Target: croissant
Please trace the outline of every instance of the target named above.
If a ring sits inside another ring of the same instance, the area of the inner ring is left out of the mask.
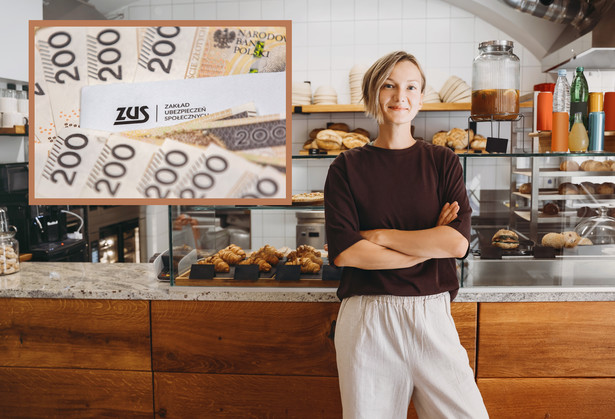
[[[244,259],[245,255],[245,253],[244,252],[244,256],[242,256],[230,250],[226,249],[223,249],[218,252],[219,257],[227,263],[231,265],[237,264],[239,262]]]
[[[201,260],[196,263],[201,264],[213,264],[215,272],[226,273],[230,272],[230,267],[228,263],[227,263],[216,254],[215,254],[205,259]]]
[[[259,271],[262,272],[269,272],[271,269],[271,265],[265,260],[257,256],[252,256],[240,262],[239,264],[244,265],[251,264],[255,264],[259,266]]]
[[[270,250],[272,249],[265,249],[265,247],[264,247],[262,248],[261,248],[253,254],[253,256],[257,256],[262,258],[263,259],[268,263],[273,266],[277,265],[278,261],[279,263],[279,258]]]
[[[313,247],[309,245],[300,245],[297,249],[297,256],[301,257],[305,255],[307,253],[311,253],[315,255],[320,257],[321,253]]]
[[[301,266],[301,273],[309,273],[314,274],[319,272],[320,270],[320,265],[312,261],[311,259],[307,258],[299,258],[299,259]]]
[[[262,249],[265,251],[273,254],[279,259],[283,258],[284,255],[283,252],[279,251],[274,247],[270,245],[265,245]]]
[[[228,250],[240,256],[242,256],[242,258],[246,256],[246,254],[245,252],[241,247],[234,244],[231,244],[224,249],[224,250]]]

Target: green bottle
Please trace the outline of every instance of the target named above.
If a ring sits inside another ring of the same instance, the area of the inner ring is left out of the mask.
[[[577,67],[575,76],[574,77],[570,89],[571,100],[570,101],[570,128],[572,128],[575,113],[580,112],[582,113],[582,120],[586,130],[588,127],[588,102],[589,90],[587,81],[583,73],[585,67]]]

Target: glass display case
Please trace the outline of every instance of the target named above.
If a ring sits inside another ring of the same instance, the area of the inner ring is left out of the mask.
[[[477,153],[458,151],[473,212],[470,251],[466,259],[457,262],[461,286],[612,286],[615,282],[615,173],[615,136],[607,132],[607,151],[602,153],[556,153],[542,152],[528,135],[522,120],[520,124],[509,123],[511,144],[505,153]],[[304,286],[336,287],[339,270],[331,271],[324,249],[324,209],[321,201],[316,205],[308,203],[297,203],[287,206],[245,206],[225,207],[169,206],[170,249],[167,259],[172,285]],[[315,273],[299,273],[300,281],[279,281],[277,265],[268,273],[255,274],[252,281],[237,281],[232,263],[229,273],[203,273],[204,277],[224,278],[224,282],[201,281],[191,277],[192,266],[232,248],[239,247],[245,254],[242,261],[252,252],[268,248],[278,251],[280,267],[286,264],[288,254],[294,255],[300,246],[311,247],[320,253],[321,269]],[[328,166],[337,155],[327,154],[307,155],[295,151],[293,157],[293,175],[309,166],[318,173],[310,176],[310,191],[322,191]],[[515,236],[513,246],[494,246],[494,235],[501,230],[510,231]]]

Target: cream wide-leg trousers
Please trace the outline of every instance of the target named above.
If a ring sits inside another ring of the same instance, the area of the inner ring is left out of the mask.
[[[353,296],[342,301],[336,324],[335,344],[344,419],[405,419],[411,398],[421,419],[443,418],[450,419],[472,419],[489,418],[475,381],[466,350],[461,346],[450,310],[450,294],[446,292],[441,294],[415,297],[386,296]]]

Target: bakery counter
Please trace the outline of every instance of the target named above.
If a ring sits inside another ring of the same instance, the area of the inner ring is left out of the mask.
[[[0,298],[140,300],[305,302],[338,302],[334,288],[269,287],[248,287],[172,286],[157,279],[152,264],[106,264],[51,262],[23,262],[20,272],[0,277]],[[549,261],[543,260],[504,260],[480,261],[469,259],[470,272],[455,301],[459,302],[606,301],[615,301],[615,279],[612,274],[615,270],[615,261],[606,259],[596,262],[581,259]]]

